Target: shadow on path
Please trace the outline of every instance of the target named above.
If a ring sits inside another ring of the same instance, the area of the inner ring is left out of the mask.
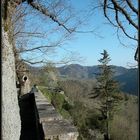
[[[36,106],[34,93],[28,93],[19,98],[20,115],[21,117],[21,133],[20,140],[44,140],[44,135],[43,131],[42,126],[39,122],[39,118],[37,108]]]

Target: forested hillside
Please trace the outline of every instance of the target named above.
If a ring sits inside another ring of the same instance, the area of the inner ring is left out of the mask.
[[[117,66],[111,66],[114,71],[114,79],[116,79],[120,84],[121,90],[124,92],[135,95],[138,95],[138,70],[137,68],[129,69],[123,67]],[[95,80],[98,73],[99,73],[99,69],[98,66],[83,66],[76,64],[71,64],[73,65],[62,66],[64,67],[59,67],[58,70],[60,74],[60,77],[70,79],[77,79],[81,80],[86,79],[91,79]]]
[[[96,81],[96,77],[99,72],[99,70],[98,66],[83,66],[76,64],[70,64],[72,65],[68,65],[61,67],[56,68],[56,72],[57,71],[55,74],[60,78],[58,79],[76,80],[87,80],[92,81],[90,80]],[[117,66],[111,66],[114,71],[114,79],[118,81],[120,83],[120,87],[122,91],[127,93],[130,94],[134,95],[138,95],[138,69],[136,68],[131,69],[133,68],[128,69],[123,67]],[[32,67],[28,66],[29,69],[36,75],[47,74],[47,72],[43,71],[40,70],[43,68],[39,67]]]

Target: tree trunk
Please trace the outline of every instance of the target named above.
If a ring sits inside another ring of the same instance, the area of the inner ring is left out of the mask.
[[[16,84],[15,65],[15,60],[13,51],[13,47],[11,43],[9,41],[9,34],[6,32],[5,32],[3,28],[2,33],[2,71],[2,139],[5,140],[19,140],[20,138],[21,122],[20,118],[18,102]]]

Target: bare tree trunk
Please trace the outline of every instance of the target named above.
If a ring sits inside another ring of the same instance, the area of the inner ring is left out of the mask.
[[[19,140],[20,138],[21,123],[19,110],[17,94],[16,84],[15,65],[15,61],[12,44],[10,44],[9,39],[8,33],[3,30],[2,31],[2,38],[3,36],[2,43],[2,139],[5,140]]]

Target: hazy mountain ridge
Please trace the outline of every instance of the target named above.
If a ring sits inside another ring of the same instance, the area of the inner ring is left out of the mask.
[[[116,79],[120,83],[122,91],[130,94],[137,95],[138,95],[138,69],[136,68],[130,69],[124,68],[126,67],[111,65],[113,66],[111,66],[114,71],[114,79]],[[91,79],[91,80],[96,78],[96,73],[99,73],[99,69],[97,65],[93,66],[82,66],[78,64],[73,64],[69,65],[66,65],[61,67],[57,67],[57,69],[58,73],[56,75],[58,74],[61,79],[62,78],[80,80],[87,79]],[[42,73],[41,70],[43,68],[39,67],[36,67],[28,66],[28,68],[31,72],[32,74],[36,75],[40,75]]]
[[[112,65],[111,66],[114,71],[114,79],[116,79],[120,83],[122,91],[125,92],[136,95],[138,95],[138,70],[137,68],[129,69],[119,66],[116,66]],[[70,64],[72,65],[68,65],[61,67],[58,68],[59,73],[60,77],[63,77],[77,79],[95,79],[96,75],[96,73],[99,73],[99,69],[97,65],[95,66],[83,66],[76,64]]]
[[[58,70],[60,74],[60,76],[65,76],[69,77],[85,79],[94,78],[97,76],[95,75],[99,73],[99,70],[98,65],[92,66],[83,66],[76,64],[70,64],[72,65],[68,65],[61,67],[59,67]],[[125,67],[117,66],[111,65],[113,66],[111,66],[115,73],[114,72],[114,76],[118,76],[123,74],[125,73],[130,69],[123,68]]]
[[[117,76],[115,76],[115,79],[121,83],[119,84],[122,84],[121,88],[122,90],[131,94],[138,95],[138,69],[129,69],[129,70],[124,73],[124,74]]]

